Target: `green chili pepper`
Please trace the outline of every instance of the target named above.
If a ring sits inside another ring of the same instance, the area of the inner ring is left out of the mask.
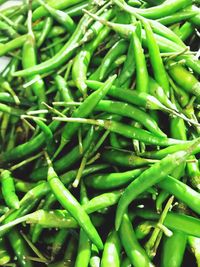
[[[177,231],[172,233],[174,234],[170,237],[165,237],[162,251],[161,266],[171,266],[176,267],[181,266],[183,259],[184,254],[186,247],[187,236],[183,233]]]
[[[44,9],[57,21],[66,28],[69,32],[73,33],[76,27],[76,25],[69,15],[66,13],[62,11],[52,8],[52,7],[41,0],[37,0]]]
[[[106,150],[108,151],[104,151],[102,155],[102,159],[108,163],[110,163],[116,166],[120,166],[130,168],[138,167],[148,165],[155,162],[145,158],[141,158],[132,153],[118,151],[116,150]]]
[[[195,95],[198,97],[200,94],[200,84],[193,74],[192,74],[182,66],[179,64],[172,61],[169,61],[168,64],[168,70],[170,75],[179,86],[187,92]]]
[[[33,266],[32,261],[31,261],[26,258],[29,254],[27,247],[24,241],[20,235],[17,230],[14,229],[8,233],[8,237],[11,247],[12,247],[15,254],[16,255],[19,266],[23,267],[28,266],[26,267],[31,267]]]
[[[79,243],[78,248],[77,255],[75,263],[75,267],[81,267],[88,266],[90,260],[91,252],[91,243],[83,229],[80,229],[79,238]],[[87,203],[88,203],[89,200],[88,199],[86,190],[85,186],[83,182],[81,182],[80,196],[81,204],[83,205]]]
[[[1,173],[1,179],[2,189],[2,193],[6,203],[10,208],[19,209],[20,205],[20,203],[18,197],[15,192],[14,180],[12,176],[11,177],[11,172],[7,170],[3,170]]]
[[[79,151],[79,146],[76,146],[66,155],[62,157],[58,160],[54,162],[54,167],[56,172],[61,173],[62,173],[65,171],[76,162],[81,159],[82,156]],[[41,167],[33,171],[33,172],[30,177],[31,179],[36,181],[42,179],[46,179],[47,175],[47,167]],[[95,136],[95,141],[98,137],[98,133],[97,132],[94,137],[94,129],[92,127],[88,132],[83,142],[83,150],[86,151],[89,147],[93,139]]]
[[[127,48],[127,43],[124,39],[120,40],[112,47],[110,49],[103,59],[99,68],[99,79],[102,80],[103,80],[106,73],[111,63],[121,55],[126,52]]]
[[[188,0],[177,0],[175,1],[171,0],[165,1],[159,5],[157,6],[145,9],[137,9],[132,7],[128,5],[122,0],[114,0],[115,3],[121,7],[123,7],[126,11],[132,13],[134,16],[134,13],[137,13],[147,18],[156,19],[172,14],[177,11],[187,6],[192,4],[192,1]]]
[[[141,174],[144,170],[144,169],[140,168],[142,169],[137,169],[124,172],[120,173],[99,174],[95,174],[91,176],[86,177],[84,180],[87,186],[97,189],[110,189],[120,187],[128,183],[133,180]]]
[[[56,235],[52,248],[51,255],[51,259],[54,259],[55,257],[60,251],[64,243],[69,235],[69,231],[66,229],[61,229],[61,231],[60,229]]]
[[[35,152],[36,152],[44,145],[45,141],[45,135],[42,133],[41,133],[31,140],[26,142],[22,144],[17,146],[11,150],[4,153],[0,157],[2,157],[1,162],[5,162],[14,161],[24,158],[26,156],[30,155]],[[60,124],[61,123],[56,122],[52,122],[49,126],[50,129],[53,133],[57,129]]]
[[[118,201],[122,193],[122,190],[118,190],[116,191],[105,193],[103,194],[93,198],[87,203],[83,205],[84,210],[88,213],[92,213],[98,210],[100,210],[104,208],[109,207],[116,204]]]
[[[142,107],[146,109],[158,110],[162,110],[169,113],[172,111],[166,107],[158,100],[154,97],[150,95],[143,92],[136,92],[132,90],[126,89],[122,89],[116,86],[112,86],[108,92],[108,95],[110,95],[115,98],[119,99],[125,102],[127,102],[134,105]],[[98,90],[98,89],[103,83],[91,80],[87,80],[86,84],[92,89],[94,90]]]
[[[122,116],[129,117],[139,122],[144,126],[151,132],[157,135],[164,137],[166,137],[166,134],[161,131],[156,123],[148,114],[141,110],[136,108],[136,107],[129,105],[126,103],[114,101],[106,100],[101,100],[97,105],[95,109],[96,110],[109,112],[108,113],[115,113]]]
[[[188,243],[193,254],[195,255],[197,266],[199,266],[200,262],[200,239],[193,236],[188,236]]]
[[[180,231],[188,235],[199,237],[199,233],[198,230],[200,224],[199,223],[199,219],[198,219],[194,217],[182,214],[180,214],[173,212],[168,212],[164,222],[164,225],[173,231],[173,230]],[[140,209],[142,210],[138,210],[134,213],[138,216],[146,219],[155,220],[159,219],[159,215],[156,213],[148,210]]]
[[[198,11],[187,10],[189,9],[187,8],[185,9],[184,9],[173,14],[168,16],[162,17],[159,19],[157,20],[164,25],[169,25],[171,24],[180,22],[188,19],[193,17],[198,14]]]
[[[119,87],[122,86],[126,88],[130,87],[131,79],[135,71],[135,60],[133,51],[134,51],[133,35],[129,38],[131,38],[128,50],[126,61],[125,61],[122,69],[115,83],[115,84],[119,86]]]
[[[72,117],[77,117],[82,116],[80,117],[88,116],[93,110],[100,100],[103,99],[109,90],[113,83],[116,78],[116,75],[110,77],[107,81],[100,89],[95,92],[93,92],[90,96],[86,98],[84,102],[73,112]],[[57,150],[54,156],[54,158],[60,153],[63,148],[70,140],[73,134],[76,132],[80,125],[81,124],[77,123],[75,124],[67,124],[64,128],[61,137],[60,145]]]
[[[96,125],[99,126],[103,127],[108,130],[112,132],[117,133],[125,137],[138,140],[143,142],[147,144],[151,144],[163,146],[170,146],[174,144],[183,144],[187,142],[187,141],[173,139],[169,138],[159,137],[154,135],[149,132],[142,129],[140,129],[136,127],[132,127],[128,125],[118,122],[110,120],[103,120],[99,119],[99,120],[80,118],[69,118],[57,117],[53,117],[54,121],[55,120],[66,122],[70,122]]]
[[[28,15],[28,34],[27,39],[24,44],[23,48],[22,57],[22,64],[25,69],[31,66],[33,66],[37,64],[36,61],[35,40],[34,33],[33,35],[31,21],[32,15],[31,10]],[[44,82],[39,75],[29,76],[28,81],[29,81],[33,79],[37,81],[36,82],[32,84],[31,88],[38,99],[38,104],[41,109],[41,102],[46,101],[45,90]],[[30,88],[28,88],[27,93],[28,99],[31,95],[30,90]]]
[[[85,46],[77,55],[74,60],[72,70],[72,77],[76,85],[80,91],[84,96],[85,98],[86,94],[87,85],[85,84],[88,67],[94,52],[98,46],[105,38],[109,33],[111,29],[104,27],[104,29],[102,24],[96,22],[96,27],[94,23],[93,29],[94,28],[96,34],[98,34],[96,38],[87,44]],[[112,15],[112,11],[108,11],[101,15],[105,18],[110,18]]]
[[[158,46],[154,36],[153,32],[149,23],[144,19],[141,20],[145,30],[146,35],[146,39],[149,53],[150,59],[151,64],[153,68],[153,72],[156,80],[160,85],[163,89],[166,95],[169,96],[169,83],[165,69],[160,55],[159,46]]]
[[[84,10],[84,12],[88,14],[96,20],[100,21],[103,24],[109,27],[118,33],[123,35],[123,37],[130,38],[131,34],[135,31],[135,26],[131,24],[130,25],[124,24],[113,23],[103,19],[93,14],[88,11]],[[159,48],[161,52],[174,52],[178,53],[182,51],[183,47],[164,37],[159,35],[160,34],[154,34],[154,36],[158,44]],[[189,55],[183,55],[177,57],[177,60],[182,60],[184,59],[187,66],[193,69],[195,72],[200,73],[200,65],[197,59],[196,61],[193,56]],[[143,41],[145,47],[147,47],[147,39],[144,31],[142,31],[142,43]]]
[[[0,56],[6,55],[7,53],[23,46],[24,43],[27,39],[28,35],[26,34],[24,35],[22,35],[10,41],[5,44],[0,43]]]
[[[40,36],[38,40],[37,41],[37,47],[43,46],[42,45],[44,42],[52,27],[53,23],[53,21],[51,17],[47,17],[44,25]]]
[[[79,42],[84,33],[86,27],[90,21],[88,17],[89,16],[83,16],[78,25],[76,29],[69,40],[68,41],[58,53],[50,59],[36,66],[32,67],[28,68],[30,69],[19,71],[21,72],[16,72],[14,75],[18,76],[19,74],[22,75],[29,76],[35,74],[40,74],[51,71],[52,70],[58,67],[68,60],[72,55],[75,49],[79,46]]]
[[[1,21],[0,22],[0,29],[2,32],[3,33],[7,35],[5,36],[11,37],[9,38],[14,39],[18,37],[19,36],[17,32],[10,26],[5,22]]]
[[[83,2],[73,5],[73,6],[66,9],[65,10],[66,13],[72,17],[79,16],[83,14],[82,10],[83,8],[87,8],[89,5],[88,1],[83,1]]]
[[[148,257],[145,251],[141,246],[137,240],[131,223],[129,218],[127,214],[124,214],[123,216],[121,225],[119,229],[119,233],[120,239],[128,257],[131,263],[135,266],[152,266]]]
[[[6,246],[5,248],[5,243],[3,239],[0,239],[0,263],[2,266],[10,262],[11,258],[8,252]]]
[[[141,28],[140,30],[141,25],[139,24],[138,24],[134,33],[133,31],[133,45],[134,49],[133,50],[136,68],[136,88],[138,91],[139,92],[143,92],[148,93],[148,81],[149,83],[148,73],[145,56],[144,57],[144,52],[141,43],[141,39],[139,35],[141,35]]]
[[[192,23],[188,22],[186,22],[180,27],[179,32],[177,35],[179,35],[179,36],[182,41],[186,41],[190,36],[194,34],[195,30],[195,29]]]
[[[61,204],[63,206],[67,209],[78,222],[83,229],[84,229],[88,236],[93,242],[95,244],[101,249],[103,248],[103,244],[96,230],[92,224],[89,217],[85,212],[79,203],[68,190],[67,190],[58,177],[53,168],[50,160],[47,155],[47,162],[49,167],[48,171],[48,175],[47,178],[51,189],[54,193],[56,197]]]
[[[103,252],[102,256],[101,265],[102,267],[110,265],[111,266],[116,267],[120,266],[120,254],[121,246],[117,231],[113,231],[111,232],[110,232],[105,243]]]
[[[62,100],[66,102],[73,102],[73,98],[71,93],[64,78],[62,76],[58,75],[55,78],[56,85],[58,86],[58,89],[61,95]]]
[[[118,206],[116,214],[116,229],[119,229],[122,217],[126,209],[130,203],[132,201],[140,194],[145,191],[145,190],[158,182],[159,182],[169,174],[174,171],[175,168],[186,160],[188,156],[190,156],[193,150],[199,142],[198,138],[188,149],[184,151],[180,151],[167,156],[159,162],[154,164],[154,165],[145,171],[137,178],[127,187],[118,204]],[[151,179],[147,178],[151,176]]]
[[[46,200],[42,208],[44,209],[42,210],[49,210],[54,203],[55,203],[56,199],[53,193],[49,193],[51,194],[48,194],[45,200]],[[37,242],[41,234],[43,229],[41,225],[37,224],[36,224],[33,229],[32,234],[32,242],[35,243]],[[53,248],[52,249],[53,251]]]
[[[199,191],[200,185],[200,173],[198,161],[195,156],[191,156],[190,159],[193,161],[191,162],[187,162],[187,171],[191,185],[195,188],[197,188]]]
[[[52,0],[47,2],[49,3],[48,4],[52,7],[56,9],[61,9],[61,10],[69,7],[80,3],[83,0],[71,0],[73,1],[66,0],[62,0],[58,2],[56,2]],[[33,21],[34,21],[44,16],[48,15],[48,11],[42,6],[40,6],[34,11],[33,16]]]

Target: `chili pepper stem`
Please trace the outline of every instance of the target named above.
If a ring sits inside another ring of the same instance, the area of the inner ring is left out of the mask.
[[[58,115],[62,117],[67,117],[62,113],[60,112],[56,109],[47,104],[48,103],[43,102],[41,103],[49,109],[49,110]]]
[[[29,111],[28,110],[27,115],[33,116],[32,115],[44,114],[47,114],[48,112],[48,110],[44,109],[42,109],[40,110]],[[38,119],[42,119],[40,118],[42,117],[38,118]]]
[[[174,233],[165,226],[163,224],[157,223],[156,227],[157,225],[158,229],[159,227],[161,231],[162,229],[162,231],[167,237],[171,237],[173,234]]]
[[[43,155],[43,152],[41,152],[36,155],[25,160],[20,162],[20,163],[17,164],[12,166],[11,168],[10,166],[10,171],[12,171],[16,170],[16,169],[21,167],[26,164],[42,156],[40,155]]]
[[[150,238],[146,244],[145,246],[147,251],[147,253],[149,256],[151,258],[155,256],[156,250],[153,248],[155,248],[156,240],[157,240],[160,233],[160,229],[156,228],[155,228]],[[162,225],[166,217],[168,212],[171,207],[174,200],[174,196],[172,196],[168,201],[161,215],[159,220],[158,225]]]
[[[25,118],[30,119],[34,121],[38,120],[46,122],[47,120],[45,118],[32,116],[30,115],[21,115],[21,119],[27,119]]]
[[[28,239],[26,235],[21,231],[21,234],[22,236],[25,240],[29,246],[33,251],[39,258],[41,261],[42,259],[42,261],[47,263],[48,261],[41,253],[32,242]]]
[[[72,185],[73,187],[77,188],[79,184],[81,179],[82,173],[86,165],[88,157],[87,152],[86,155],[83,156],[80,166],[78,170],[77,176],[76,177]]]

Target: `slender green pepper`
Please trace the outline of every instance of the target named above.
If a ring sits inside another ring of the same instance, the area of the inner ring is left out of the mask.
[[[127,41],[122,39],[120,40],[114,44],[114,46],[110,48],[110,49],[103,59],[99,68],[99,76],[100,80],[103,80],[107,71],[108,71],[109,67],[111,64],[113,62],[121,55],[126,52],[127,48]]]
[[[10,26],[5,22],[1,21],[0,22],[0,29],[3,34],[4,32],[4,34],[12,39],[14,39],[18,37],[19,36],[17,32]]]
[[[103,267],[111,266],[115,267],[119,267],[120,265],[120,254],[121,246],[117,231],[113,231],[111,232],[110,232],[105,243],[103,252],[102,256],[101,265]]]
[[[0,56],[6,55],[7,53],[12,51],[23,46],[24,43],[27,39],[28,35],[26,34],[24,35],[22,35],[6,43],[7,44],[0,43]]]
[[[90,263],[90,267],[100,267],[100,262],[101,260],[99,255],[99,251],[97,247],[93,244],[92,245]]]
[[[1,160],[0,160],[3,164],[4,163],[12,161],[16,161],[25,157],[32,154],[33,153],[39,151],[39,150],[45,143],[45,137],[44,133],[41,133],[31,140],[26,142],[22,144],[17,146],[11,150],[4,153],[0,155]],[[49,126],[50,129],[53,133],[59,127],[60,123],[56,122],[52,122]]]
[[[84,229],[80,229],[79,238],[79,243],[78,248],[77,255],[75,263],[75,267],[86,267],[88,266],[91,254],[91,243],[87,236],[87,234],[82,230]],[[87,203],[88,203],[89,200],[88,199],[86,190],[85,186],[83,182],[81,182],[80,196],[81,204],[83,205]]]
[[[2,266],[10,262],[11,258],[6,247],[5,248],[5,243],[3,239],[1,237],[0,242],[0,265],[2,265]]]
[[[70,7],[66,9],[65,10],[66,13],[72,17],[74,17],[79,16],[83,14],[82,9],[87,8],[89,4],[88,1],[84,1],[82,2],[77,4],[72,6],[73,7]]]
[[[120,187],[128,183],[133,180],[141,174],[144,170],[142,167],[141,169],[137,169],[119,173],[99,174],[95,174],[91,176],[86,177],[84,180],[87,186],[91,187],[95,189],[100,189],[104,190],[111,189],[115,188]]]
[[[149,53],[150,59],[151,64],[153,68],[153,72],[156,80],[158,82],[165,92],[166,95],[169,96],[169,83],[168,79],[163,63],[162,59],[160,55],[159,47],[157,43],[150,25],[149,22],[144,19],[142,19],[142,23],[144,27],[146,35],[146,39]]]
[[[111,76],[106,82],[100,89],[93,93],[85,99],[83,103],[72,113],[72,117],[77,117],[82,116],[80,117],[88,116],[93,110],[100,100],[102,100],[105,96],[109,90],[113,83],[116,78],[116,75]],[[78,123],[72,124],[68,123],[64,128],[61,137],[60,145],[55,153],[54,158],[59,154],[66,144],[70,141],[73,134],[77,131],[80,126],[80,124]]]
[[[64,78],[62,76],[58,75],[55,77],[55,81],[59,91],[61,95],[62,100],[66,102],[73,102],[73,98],[71,93]]]
[[[20,235],[17,230],[14,229],[8,233],[8,237],[11,247],[12,247],[15,254],[16,255],[19,266],[24,267],[33,267],[32,261],[31,261],[25,258],[29,255],[27,248],[27,247],[24,241]]]
[[[114,150],[107,150],[102,153],[102,158],[104,161],[116,166],[131,168],[149,165],[155,162],[145,158],[141,158],[137,156],[133,153],[125,152]]]
[[[175,0],[177,1],[171,0],[165,1],[159,5],[157,6],[145,9],[140,9],[134,8],[126,4],[125,1],[121,0],[114,0],[114,4],[115,3],[121,7],[122,7],[128,12],[132,13],[134,15],[136,12],[144,17],[154,19],[162,18],[163,17],[172,14],[177,11],[187,6],[192,4],[192,1],[190,0]]]
[[[53,23],[53,21],[51,17],[47,17],[45,21],[45,23],[42,30],[41,34],[37,41],[37,47],[41,47],[50,31],[52,27]]]
[[[83,0],[63,0],[56,2],[54,0],[50,0],[49,2],[48,0],[48,4],[52,7],[56,9],[61,9],[61,10],[69,7],[80,3]],[[46,16],[48,15],[48,11],[42,6],[39,6],[33,13],[33,21],[35,21],[40,18],[44,16]]]
[[[44,228],[53,228],[51,227],[58,228],[77,228],[78,225],[75,219],[65,210],[52,210],[48,211],[41,209],[29,214],[27,214],[30,208],[27,209],[27,210],[17,214],[12,215],[5,220],[5,224],[0,227],[0,236],[2,236],[8,232],[8,230],[14,226],[23,222],[34,224],[38,224]],[[105,193],[93,198],[87,203],[85,203],[82,207],[87,214],[93,213],[100,210],[110,207],[117,203],[122,193],[122,190],[112,191],[114,192]],[[23,217],[19,217],[20,214]],[[22,215],[26,214],[25,216]]]
[[[159,182],[158,186],[170,193],[170,194],[174,194],[175,197],[180,200],[193,210],[198,213],[200,213],[199,207],[200,195],[200,194],[185,184],[178,180],[170,176],[168,176],[168,177],[160,182]]]
[[[168,112],[170,112],[170,110],[164,106],[161,102],[154,97],[149,94],[147,94],[143,92],[136,92],[132,90],[128,89],[122,89],[116,86],[112,86],[108,92],[108,95],[121,100],[128,103],[147,109],[158,110],[162,110]],[[87,80],[86,83],[88,86],[89,87],[94,90],[98,90],[98,89],[103,83],[97,81],[91,80]]]
[[[188,22],[186,22],[180,27],[179,32],[178,34],[180,38],[182,41],[186,41],[190,36],[194,34],[195,30],[195,28],[192,23]]]
[[[49,210],[54,203],[55,203],[56,199],[53,193],[50,194],[49,193],[45,199],[46,200],[42,208],[44,209],[42,210]],[[37,224],[36,224],[33,229],[32,234],[32,242],[35,243],[37,242],[41,234],[43,229],[41,225]]]
[[[68,60],[72,55],[77,47],[80,45],[79,42],[81,39],[84,33],[87,26],[90,22],[90,20],[87,15],[84,15],[80,21],[76,29],[69,40],[67,42],[59,52],[54,56],[50,59],[36,66],[30,68],[26,70],[19,71],[12,75],[20,76],[18,75],[23,75],[27,76],[35,74],[40,74],[48,72],[58,67]]]
[[[185,68],[179,64],[172,61],[168,61],[168,71],[170,75],[179,86],[187,92],[196,95],[198,98],[200,95],[200,84],[193,74],[191,73]]]
[[[86,95],[87,85],[85,84],[88,67],[94,52],[99,45],[105,38],[109,33],[110,29],[106,27],[104,27],[104,29],[102,24],[98,22],[98,24],[96,21],[96,27],[94,23],[93,26],[94,30],[95,29],[96,34],[98,34],[97,37],[87,44],[84,47],[77,55],[74,60],[72,70],[72,76],[73,80],[80,91],[84,96]],[[106,11],[108,12],[104,12],[102,16],[105,18],[109,18],[111,17],[113,12],[111,11]]]
[[[176,144],[185,144],[190,141],[186,141],[169,138],[160,137],[156,136],[145,130],[135,127],[131,126],[118,122],[110,120],[106,120],[98,119],[99,120],[80,118],[71,118],[55,117],[52,119],[65,122],[70,122],[88,124],[96,125],[104,128],[110,131],[121,135],[125,137],[138,140],[144,142],[145,144],[149,144],[163,146],[170,146]]]
[[[200,189],[200,173],[198,161],[195,156],[191,156],[190,159],[193,161],[191,162],[187,162],[187,171],[191,185],[195,188]]]
[[[112,113],[131,118],[136,121],[140,122],[143,126],[151,132],[157,135],[164,137],[166,137],[166,134],[162,132],[155,121],[149,115],[143,111],[137,108],[126,103],[108,100],[101,100],[97,105],[95,109],[95,110],[104,111],[109,112],[107,113]]]
[[[58,22],[66,28],[66,30],[70,32],[71,33],[73,33],[76,27],[76,25],[69,15],[68,14],[64,12],[53,8],[42,0],[37,0],[44,9]]]
[[[181,231],[187,235],[196,236],[196,237],[200,237],[199,230],[200,226],[199,222],[200,223],[199,219],[198,219],[194,217],[182,214],[180,214],[173,212],[168,212],[168,213],[165,219],[164,224],[167,227],[172,230]],[[140,217],[150,220],[158,220],[160,215],[156,213],[149,210],[141,209],[136,211],[135,210],[135,214]]]
[[[37,64],[36,54],[35,45],[35,39],[34,35],[32,31],[32,26],[31,21],[32,15],[31,11],[29,11],[28,18],[28,34],[27,39],[24,44],[23,46],[22,57],[22,64],[24,69],[28,68]],[[36,82],[32,84],[31,88],[37,97],[39,107],[42,108],[41,102],[46,101],[45,91],[45,87],[44,82],[40,76],[41,75],[33,75],[28,78],[28,82],[29,81],[33,79],[37,81]],[[29,98],[30,96],[30,88],[28,88],[27,95]]]
[[[188,19],[193,17],[198,14],[198,11],[187,10],[187,9],[188,8],[184,9],[168,16],[163,17],[157,20],[164,25],[168,25],[176,23],[181,22]]]
[[[135,31],[135,26],[131,24],[123,24],[113,23],[103,19],[85,10],[83,11],[88,14],[96,20],[109,27],[115,31],[123,36],[123,37],[130,38],[131,34]],[[158,45],[161,52],[173,52],[180,53],[181,50],[182,52],[183,47],[168,39],[158,34],[154,34],[154,37]],[[200,63],[191,55],[182,55],[177,57],[177,60],[181,60],[184,59],[187,66],[194,70],[195,72],[200,73]],[[142,41],[145,47],[148,47],[147,39],[144,31],[142,31]]]
[[[80,160],[82,156],[79,151],[79,146],[75,146],[70,152],[54,162],[54,168],[57,173],[62,173],[79,160]],[[43,167],[40,167],[36,169],[31,174],[30,178],[35,181],[43,179],[46,179],[47,175],[47,166]],[[95,129],[91,128],[84,139],[83,144],[83,151],[85,151],[89,148],[94,137],[95,141],[98,137],[98,133],[95,133],[95,137],[94,134],[94,130]]]
[[[128,257],[133,266],[144,267],[152,266],[148,257],[145,251],[138,242],[136,237],[130,220],[127,214],[124,214],[123,216],[121,225],[119,229],[119,233],[120,239]]]
[[[179,164],[183,163],[192,152],[196,146],[199,142],[198,138],[187,150],[183,151],[179,151],[170,155],[169,155],[160,161],[161,162],[156,163],[151,167],[145,171],[128,186],[119,201],[116,213],[116,229],[119,229],[120,224],[124,213],[130,202],[134,200],[139,194],[143,193],[146,189],[159,182],[163,179],[169,174],[173,172]],[[148,178],[151,177],[151,179]]]
[[[137,25],[136,30],[132,35],[133,43],[133,50],[136,68],[136,88],[138,92],[143,92],[148,93],[148,84],[149,82],[148,73],[145,56],[144,57],[144,52],[142,47],[140,37],[141,33],[140,24]]]
[[[85,231],[92,242],[97,245],[98,248],[101,249],[103,248],[103,244],[100,237],[99,236],[90,219],[86,212],[85,212],[79,203],[71,193],[67,190],[58,177],[56,173],[53,168],[52,164],[49,158],[47,156],[47,162],[49,167],[48,172],[48,174],[47,178],[51,189],[54,193],[57,199],[61,204],[64,207],[68,210],[77,221],[80,225]]]
[[[188,243],[192,252],[195,256],[197,265],[199,267],[200,265],[200,238],[197,238],[193,236],[188,236]]]
[[[122,194],[122,190],[116,190],[116,191],[105,193],[93,198],[87,203],[83,205],[84,210],[88,213],[92,213],[94,212],[116,204],[117,203],[119,199]]]
[[[122,69],[117,79],[115,84],[120,87],[121,86],[122,86],[126,88],[130,87],[131,79],[135,71],[135,60],[133,50],[134,52],[133,36],[133,34],[130,38],[130,42],[128,50],[127,55],[126,61],[125,61]],[[128,80],[128,84],[127,82]]]
[[[2,193],[6,203],[10,208],[19,209],[20,205],[20,203],[18,197],[15,192],[15,188],[14,181],[13,177],[11,176],[11,172],[7,170],[3,170],[1,173],[1,179],[2,189]]]
[[[184,233],[176,231],[175,231],[171,237],[165,237],[163,246],[162,250],[161,265],[163,267],[169,267],[167,266],[176,267],[180,267],[182,264],[184,254],[186,247],[187,237]]]
[[[51,253],[51,259],[54,259],[55,257],[60,251],[62,247],[64,242],[66,242],[67,238],[69,235],[69,231],[66,229],[61,229],[61,231],[60,229],[56,235],[52,248]]]

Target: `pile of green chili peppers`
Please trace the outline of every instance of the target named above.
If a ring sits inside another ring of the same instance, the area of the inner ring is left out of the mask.
[[[0,266],[10,266],[31,267],[36,266],[65,267],[163,267],[200,266],[200,115],[200,62],[198,58],[200,54],[200,4],[199,0],[109,0],[27,0],[0,10],[0,61],[2,56],[9,56],[9,62],[0,73]],[[5,4],[6,0],[0,0],[0,4]]]

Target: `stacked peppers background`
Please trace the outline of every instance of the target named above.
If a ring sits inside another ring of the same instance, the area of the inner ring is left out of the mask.
[[[199,164],[200,142],[200,84],[198,80],[200,72],[199,50],[200,2],[189,0],[127,0],[93,0],[89,1],[77,0],[48,1],[40,0],[33,0],[2,9],[0,13],[0,56],[8,56],[12,59],[0,74],[0,189],[0,266],[71,266],[82,267],[133,266],[137,267],[158,266],[166,267],[191,266],[200,266],[200,177]]]

